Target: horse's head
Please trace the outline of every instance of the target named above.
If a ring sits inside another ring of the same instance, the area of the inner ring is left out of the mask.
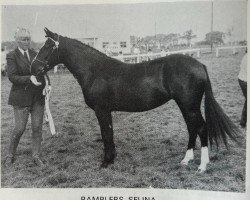
[[[48,38],[45,43],[40,50],[37,55],[33,60],[31,64],[30,70],[32,75],[42,75],[44,74],[51,69],[56,65],[59,64],[59,35],[55,33],[52,32],[46,28],[44,30],[46,34],[45,38],[46,37]]]

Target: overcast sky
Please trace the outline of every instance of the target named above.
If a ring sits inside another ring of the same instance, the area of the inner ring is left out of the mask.
[[[160,33],[168,34],[171,33],[182,33],[187,30],[192,29],[198,40],[203,40],[206,33],[210,31],[211,23],[211,1],[201,2],[175,2],[153,3],[129,4],[125,4],[71,5],[39,5],[35,6],[25,5],[10,5],[2,6],[2,41],[13,40],[15,30],[18,26],[30,29],[32,33],[33,40],[37,42],[45,41],[43,28],[47,26],[50,30],[65,36],[78,38],[82,37],[95,36],[101,37],[120,38],[132,35],[141,36],[152,35]],[[247,21],[247,5],[246,0],[238,1],[224,1],[214,2],[214,30],[225,32],[233,26],[236,39],[241,40],[246,39]]]

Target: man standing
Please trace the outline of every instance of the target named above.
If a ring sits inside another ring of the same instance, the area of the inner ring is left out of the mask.
[[[2,76],[5,76],[6,74],[6,52],[4,48],[2,48],[1,51],[1,72]]]
[[[241,64],[240,68],[240,72],[238,76],[239,85],[240,85],[242,91],[245,98],[244,107],[243,107],[241,119],[240,124],[243,128],[244,127],[246,126],[247,118],[247,51],[246,49],[246,53],[243,58]]]
[[[30,49],[31,36],[29,30],[22,28],[18,28],[15,34],[15,39],[17,44],[17,48],[9,53],[8,53],[6,58],[7,62],[7,71],[8,77],[12,84],[8,102],[9,105],[13,106],[14,114],[15,126],[10,139],[10,143],[7,156],[5,162],[5,166],[10,166],[14,162],[16,150],[19,143],[21,137],[26,129],[26,125],[28,120],[29,114],[31,114],[32,140],[32,159],[35,164],[39,166],[44,165],[40,157],[40,150],[42,138],[42,129],[44,110],[44,106],[45,100],[42,92],[45,85],[45,81],[44,77],[40,77],[39,83],[36,78],[36,77],[30,74],[30,64],[33,59],[36,55],[36,52]]]

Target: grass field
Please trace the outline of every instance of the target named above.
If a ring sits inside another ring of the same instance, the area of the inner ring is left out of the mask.
[[[90,187],[143,188],[151,187],[156,188],[203,190],[245,192],[245,170],[246,148],[245,142],[246,132],[242,128],[243,142],[241,146],[237,146],[234,142],[230,141],[230,149],[228,150],[223,146],[217,151],[215,147],[210,153],[211,161],[206,172],[202,174],[196,173],[200,160],[200,145],[198,140],[194,159],[189,166],[183,166],[179,163],[184,157],[187,145],[188,135],[182,115],[174,100],[156,109],[141,113],[113,112],[114,138],[117,150],[117,156],[114,164],[106,169],[99,169],[103,155],[103,145],[100,141],[100,132],[94,112],[85,104],[79,85],[70,73],[59,73],[51,74],[52,86],[51,110],[59,137],[52,137],[46,124],[44,124],[42,151],[42,156],[46,161],[46,166],[40,168],[35,166],[31,161],[31,134],[30,123],[20,142],[17,153],[17,159],[12,168],[4,168],[3,162],[7,152],[11,131],[14,125],[12,107],[6,105],[11,84],[6,77],[2,78],[1,100],[1,156],[2,168],[1,181],[2,187],[20,187],[25,188],[29,187],[60,188],[86,188]],[[236,55],[230,55],[226,54],[219,58],[212,55],[203,55],[199,60],[207,66],[216,99],[231,119],[238,125],[244,100],[239,86],[237,77],[243,52]]]

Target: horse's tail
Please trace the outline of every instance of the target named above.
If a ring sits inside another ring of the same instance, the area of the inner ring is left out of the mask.
[[[205,65],[203,65],[207,76],[207,79],[205,85],[205,112],[206,124],[210,145],[212,146],[213,142],[215,142],[218,149],[219,143],[219,142],[223,141],[226,147],[228,147],[228,142],[227,140],[228,136],[232,139],[238,143],[240,142],[237,139],[238,133],[240,133],[240,131],[237,127],[224,112],[223,110],[217,102],[214,97],[212,90],[211,84],[207,70]]]

